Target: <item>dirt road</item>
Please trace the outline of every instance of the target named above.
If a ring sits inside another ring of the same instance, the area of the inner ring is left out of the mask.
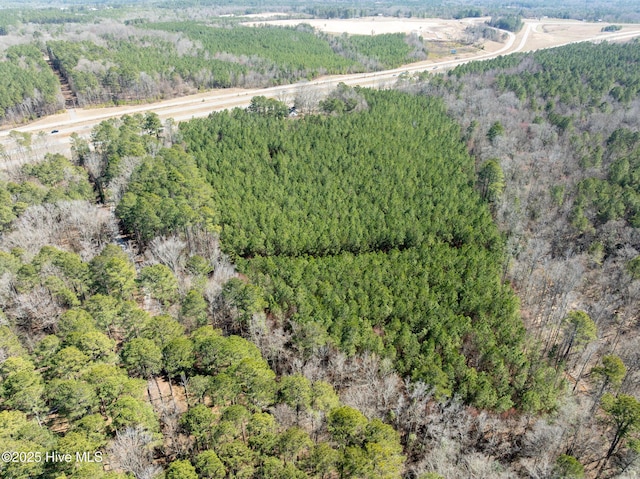
[[[46,117],[32,123],[12,128],[7,126],[0,131],[0,141],[10,157],[15,146],[9,136],[9,131],[13,129],[22,132],[40,133],[41,137],[48,135],[43,143],[48,151],[68,152],[70,134],[75,133],[83,137],[88,137],[93,126],[106,119],[136,113],[155,112],[163,119],[172,118],[178,122],[209,115],[213,111],[248,106],[252,97],[260,95],[292,102],[298,91],[311,91],[319,96],[334,88],[340,81],[347,84],[378,88],[392,86],[404,72],[431,71],[435,73],[474,60],[483,60],[519,51],[529,51],[563,45],[579,41],[624,41],[640,35],[640,25],[625,25],[621,31],[610,33],[601,32],[603,23],[551,20],[526,21],[524,28],[516,35],[510,32],[505,43],[488,42],[477,54],[461,54],[448,58],[425,61],[390,70],[372,73],[326,76],[312,81],[261,89],[232,89],[212,90],[204,93],[153,103],[131,106],[69,110],[63,113]]]

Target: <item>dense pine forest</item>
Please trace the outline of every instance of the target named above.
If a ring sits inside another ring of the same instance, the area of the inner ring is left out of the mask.
[[[178,148],[162,149],[158,138],[149,129],[155,117],[130,117],[100,128],[117,130],[109,145],[99,129],[94,132],[92,153],[78,140],[74,150],[85,170],[72,165],[64,157],[48,156],[42,163],[19,168],[2,188],[8,200],[1,263],[2,267],[1,396],[2,444],[10,451],[31,451],[31,461],[4,460],[0,468],[3,477],[154,477],[167,465],[166,477],[320,477],[336,473],[374,477],[398,477],[404,461],[399,435],[392,426],[342,403],[330,382],[309,379],[300,374],[276,375],[254,343],[213,326],[211,305],[219,298],[228,306],[241,312],[228,312],[233,323],[257,305],[241,301],[247,285],[234,279],[233,267],[218,250],[215,225],[193,219],[188,223],[163,225],[177,233],[188,232],[188,242],[176,237],[155,238],[147,246],[148,257],[141,269],[132,260],[132,251],[115,243],[117,229],[113,218],[94,203],[89,180],[109,186],[108,195],[116,194],[117,179],[127,167],[121,155],[158,153],[141,159],[122,203],[137,192],[133,185],[146,176],[147,161],[154,169],[156,199],[181,186],[183,197],[173,198],[178,206],[188,197],[190,210],[180,210],[178,216],[184,219],[191,213],[206,216],[204,205],[193,204],[194,194],[200,188],[203,203],[211,202],[212,191],[199,176],[193,159]],[[74,455],[76,451],[104,454],[111,472],[104,471],[102,461],[69,464],[46,461],[46,453],[53,450]],[[40,241],[23,241],[35,229]],[[158,175],[159,168],[166,168],[167,176]],[[158,463],[160,449],[165,459]],[[170,268],[165,260],[173,255]]]
[[[47,153],[45,136],[13,132],[0,172],[0,454],[0,477],[57,479],[354,478],[634,478],[640,471],[640,356],[638,352],[638,294],[640,290],[640,69],[640,41],[621,44],[580,44],[466,64],[444,74],[404,75],[393,90],[377,91],[340,85],[323,99],[291,116],[287,103],[256,96],[248,106],[177,125],[150,112],[104,121],[87,137],[71,136],[71,157]],[[6,74],[18,80],[0,87],[2,118],[13,121],[53,112],[62,106],[58,80],[42,55],[70,82],[81,104],[140,101],[213,86],[276,84],[323,73],[385,68],[424,56],[426,46],[419,38],[402,35],[328,37],[306,28],[250,28],[221,23],[151,22],[129,18],[125,9],[71,10],[60,19],[51,9],[32,14],[4,11],[0,32],[36,23],[53,28],[92,19],[95,32],[48,38],[4,48]],[[355,7],[316,5],[328,18]],[[129,21],[117,31],[106,31],[104,18]]]
[[[0,122],[20,120],[24,118],[32,119],[37,115],[55,113],[63,104],[58,80],[43,58],[41,51],[35,45],[17,45],[8,48],[3,53],[0,62],[0,76],[4,79],[0,88]]]
[[[533,410],[552,408],[553,402],[533,377],[536,373],[522,352],[524,335],[517,313],[517,299],[499,284],[502,255],[501,241],[487,208],[473,189],[473,162],[460,143],[460,131],[445,115],[439,102],[393,93],[362,92],[363,111],[325,117],[313,117],[295,122],[237,111],[214,115],[206,120],[190,122],[183,130],[185,141],[215,191],[213,204],[218,205],[222,245],[248,276],[262,286],[275,321],[313,325],[317,341],[333,343],[350,355],[367,351],[394,359],[399,373],[435,386],[439,396],[459,391],[464,399],[480,406],[505,410],[517,403]]]

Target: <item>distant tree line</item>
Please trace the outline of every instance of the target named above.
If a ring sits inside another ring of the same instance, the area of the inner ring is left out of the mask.
[[[309,26],[302,25],[295,28],[263,27],[217,27],[189,22],[145,23],[140,25],[153,32],[147,36],[137,31],[125,39],[105,36],[105,46],[88,41],[54,40],[47,42],[47,50],[55,65],[69,82],[81,105],[127,101],[139,101],[177,95],[197,89],[239,86],[264,86],[290,82],[303,78],[309,79],[325,73],[336,74],[396,67],[402,64],[426,58],[427,53],[422,38],[400,34],[332,37],[315,33]],[[164,39],[162,31],[180,35],[180,40]]]
[[[492,17],[488,24],[493,27],[513,32],[517,32],[521,30],[523,25],[522,20],[520,16],[512,15],[507,15],[509,16]]]

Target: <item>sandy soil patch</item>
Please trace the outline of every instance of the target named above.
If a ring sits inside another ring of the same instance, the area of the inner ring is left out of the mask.
[[[617,32],[601,32],[602,28],[611,24],[605,23],[592,23],[549,19],[537,22],[533,21],[528,21],[531,25],[531,30],[526,44],[522,50],[529,51],[556,46],[560,44],[581,41],[587,38],[592,39],[601,37],[602,40],[613,41],[621,37],[624,39],[624,33],[636,32],[640,29],[640,25],[632,24],[622,24],[622,29]]]
[[[425,40],[434,42],[458,42],[464,37],[464,31],[469,25],[485,23],[489,18],[473,18],[457,20],[435,19],[403,19],[392,17],[365,17],[353,19],[286,19],[265,21],[244,22],[248,26],[265,25],[295,26],[302,23],[309,24],[317,30],[332,34],[371,35],[390,33],[415,33],[421,35]],[[640,31],[640,25],[632,24],[622,24],[622,29],[618,32],[601,32],[602,28],[610,24],[604,22],[590,23],[571,20],[542,19],[540,20],[525,20],[525,27],[518,34],[517,46],[523,37],[527,37],[519,51],[530,51],[584,40],[601,38],[608,41],[623,41],[629,39],[623,34]],[[485,42],[485,51],[494,51],[500,48],[500,44]]]
[[[290,15],[291,14],[280,12],[262,12],[264,13],[247,14],[243,15],[239,15],[239,17],[246,18],[270,18],[285,17],[289,17]]]
[[[401,19],[393,17],[364,17],[355,19],[299,19],[277,20],[262,22],[247,22],[243,25],[252,26],[263,24],[283,26],[295,26],[302,23],[309,24],[316,29],[327,33],[336,34],[346,33],[352,35],[372,35],[394,33],[415,33],[421,35],[425,40],[448,41],[456,40],[460,38],[465,28],[471,24],[485,22],[486,18],[454,20],[434,19]]]

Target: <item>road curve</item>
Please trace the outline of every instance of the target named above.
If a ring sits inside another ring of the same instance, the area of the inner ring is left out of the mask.
[[[583,22],[551,21],[526,21],[524,27],[517,35],[509,32],[505,44],[495,51],[468,55],[437,61],[425,61],[408,65],[398,68],[379,72],[326,76],[314,80],[267,88],[243,89],[239,88],[216,90],[154,103],[116,107],[77,109],[46,117],[29,124],[13,128],[7,127],[0,130],[0,142],[10,157],[14,147],[9,135],[10,130],[34,133],[43,132],[40,137],[48,136],[43,142],[47,151],[68,151],[71,134],[75,133],[83,137],[88,137],[92,128],[103,120],[128,114],[155,112],[163,119],[172,118],[177,122],[207,116],[214,111],[248,106],[252,97],[260,95],[267,97],[292,100],[298,92],[311,89],[321,94],[334,87],[340,82],[354,86],[387,87],[393,84],[404,73],[411,73],[429,70],[439,71],[472,61],[483,60],[520,51],[540,49],[529,44],[533,33],[540,34],[539,27],[544,27],[562,25],[568,28],[584,26]],[[624,31],[593,35],[593,32],[578,40],[569,41],[561,39],[556,43],[541,48],[555,47],[578,41],[624,41],[640,35],[640,25],[625,26]],[[0,162],[0,168],[9,164]],[[54,134],[50,134],[54,130],[58,131]]]

